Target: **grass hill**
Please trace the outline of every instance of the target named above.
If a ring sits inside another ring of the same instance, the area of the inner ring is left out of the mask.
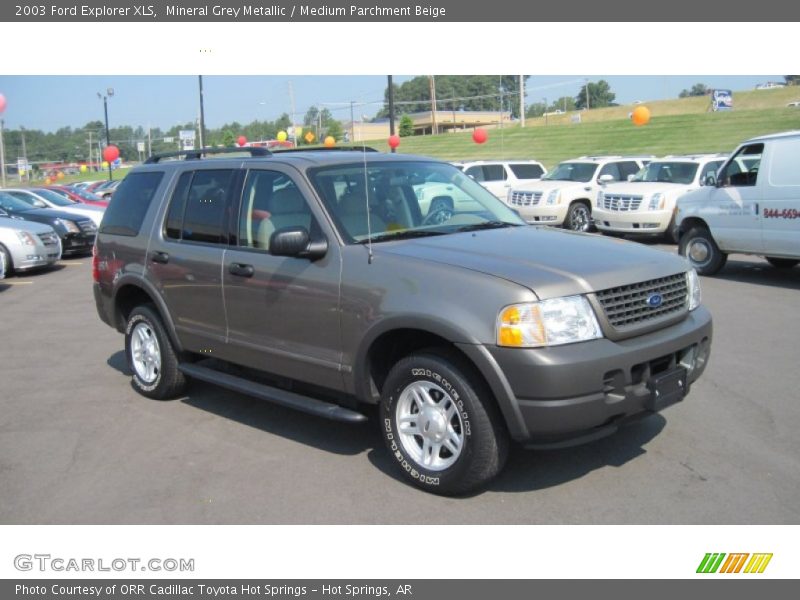
[[[729,152],[743,140],[758,135],[800,128],[800,108],[787,108],[785,104],[800,99],[800,87],[789,87],[769,90],[734,92],[734,111],[710,112],[708,96],[642,103],[651,111],[651,121],[646,125],[636,128],[627,117],[636,106],[629,105],[581,111],[581,123],[570,122],[574,113],[549,116],[546,125],[543,118],[527,119],[525,129],[515,125],[501,129],[489,129],[489,140],[483,145],[474,144],[470,132],[402,138],[398,152],[426,155],[449,160],[520,158],[538,159],[550,168],[562,160],[588,154],[652,154],[657,155],[708,152]]]

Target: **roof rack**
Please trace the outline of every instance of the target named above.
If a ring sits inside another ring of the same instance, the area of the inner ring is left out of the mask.
[[[204,148],[174,152],[156,154],[147,158],[144,164],[154,164],[159,162],[164,158],[183,157],[187,160],[198,160],[203,156],[214,154],[249,153],[251,157],[264,157],[273,155],[268,149],[261,147],[228,147],[222,148],[204,147]]]
[[[305,147],[295,148],[277,149],[271,152],[274,154],[278,154],[298,152],[325,152],[348,151],[379,152],[378,150],[372,147],[364,146],[359,146],[347,147],[337,146],[331,147],[318,146],[309,148]]]

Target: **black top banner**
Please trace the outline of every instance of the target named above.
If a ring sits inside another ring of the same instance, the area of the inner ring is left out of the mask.
[[[418,2],[379,2],[375,0],[358,0],[318,2],[275,2],[271,4],[241,0],[213,3],[194,0],[143,0],[142,4],[117,0],[96,1],[52,0],[44,2],[13,1],[0,4],[0,21],[11,22],[311,22],[639,22],[781,22],[800,20],[800,4],[781,0],[760,0],[756,3],[739,0],[670,0],[666,2],[644,2],[640,0],[574,0],[570,2],[503,0],[431,0]]]

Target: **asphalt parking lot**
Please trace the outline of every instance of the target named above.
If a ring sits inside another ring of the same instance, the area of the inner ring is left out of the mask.
[[[197,382],[185,397],[169,403],[149,400],[132,391],[126,371],[122,336],[98,320],[91,293],[90,258],[63,260],[55,270],[0,281],[2,340],[0,351],[0,524],[220,524],[336,523],[353,524],[800,524],[800,267],[781,272],[760,259],[733,256],[720,276],[702,279],[704,301],[715,317],[715,336],[710,366],[685,401],[591,445],[556,451],[513,450],[506,471],[484,491],[465,498],[439,498],[414,489],[399,479],[386,453],[373,414],[367,426],[336,424]]]

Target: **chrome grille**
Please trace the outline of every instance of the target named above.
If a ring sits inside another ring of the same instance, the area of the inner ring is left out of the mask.
[[[97,229],[93,221],[89,220],[85,220],[83,221],[79,221],[77,222],[80,228],[84,233],[88,233],[92,234],[96,233]]]
[[[510,195],[510,204],[518,206],[534,206],[538,205],[542,197],[542,192],[524,191],[512,191]]]
[[[602,204],[604,209],[613,211],[626,212],[638,210],[643,198],[641,195],[634,196],[628,195],[608,194],[604,194]]]
[[[58,245],[59,239],[57,235],[53,232],[49,232],[47,233],[43,233],[37,234],[42,243],[46,246],[54,246]]]
[[[596,296],[605,313],[608,322],[616,329],[623,329],[642,324],[646,324],[657,319],[675,316],[687,310],[687,296],[688,292],[685,272],[674,275],[625,286],[617,287],[597,292]],[[651,307],[648,303],[648,298],[656,294],[661,296],[662,302],[658,307]]]

